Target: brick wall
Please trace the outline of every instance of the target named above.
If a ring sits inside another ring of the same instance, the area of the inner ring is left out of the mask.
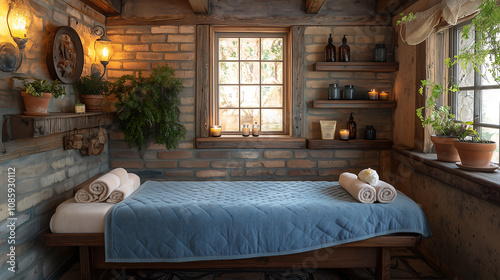
[[[379,168],[383,165],[382,161],[387,152],[354,150],[306,150],[256,149],[198,150],[194,148],[195,109],[195,26],[160,26],[122,27],[113,26],[108,28],[108,34],[114,44],[115,54],[109,66],[108,76],[113,79],[125,74],[137,75],[139,70],[148,75],[152,68],[160,64],[167,64],[176,70],[176,76],[182,80],[185,88],[181,95],[180,119],[188,131],[186,137],[175,151],[167,151],[162,145],[152,144],[146,149],[139,151],[123,141],[123,133],[115,126],[110,135],[110,168],[123,167],[140,174],[143,179],[154,178],[173,180],[335,180],[342,171],[356,172],[365,167]],[[363,132],[366,125],[375,125],[378,138],[392,139],[392,111],[388,109],[360,109],[346,110],[312,109],[310,103],[315,99],[326,99],[328,83],[339,83],[342,88],[346,84],[354,84],[359,98],[371,88],[392,91],[392,74],[312,72],[312,65],[317,61],[323,61],[324,57],[323,51],[329,34],[333,34],[334,42],[337,48],[341,39],[341,35],[348,34],[353,61],[372,61],[375,43],[386,43],[389,49],[389,59],[392,59],[392,27],[374,27],[366,29],[362,27],[307,27],[305,33],[305,71],[306,75],[305,88],[305,101],[308,105],[306,111],[306,138],[320,138],[319,119],[338,120],[337,130],[345,128],[350,112],[354,112],[360,139],[364,136]]]
[[[109,169],[107,146],[104,153],[99,156],[83,157],[77,150],[65,151],[61,148],[19,157],[14,147],[30,146],[26,150],[44,142],[43,137],[31,141],[14,142],[0,144],[1,157],[0,162],[0,279],[47,279],[63,265],[65,261],[76,253],[75,248],[53,247],[45,247],[40,240],[40,233],[48,230],[50,218],[58,204],[72,196],[72,188],[98,173]],[[12,73],[0,72],[0,122],[5,114],[20,114],[25,109],[18,87],[22,85],[17,78],[28,77],[50,79],[46,63],[47,46],[53,37],[52,32],[59,26],[72,26],[78,33],[84,46],[85,62],[83,75],[89,74],[93,58],[93,46],[96,36],[91,34],[92,27],[96,24],[103,25],[104,17],[82,4],[79,9],[85,9],[86,15],[77,9],[79,2],[74,2],[72,7],[59,0],[30,0],[33,22],[29,32],[29,39],[25,51],[25,59],[20,69]],[[8,226],[8,202],[7,198],[8,186],[8,168],[15,168],[16,211],[14,216],[16,225],[15,234],[15,244],[7,244],[7,237],[11,235]],[[70,112],[74,110],[75,97],[71,86],[65,86],[69,94],[61,98],[52,100],[48,112]],[[5,24],[9,1],[0,1],[0,41],[12,41]],[[16,246],[15,255],[16,273],[9,271],[8,254],[12,245]],[[61,143],[66,134],[60,134]]]

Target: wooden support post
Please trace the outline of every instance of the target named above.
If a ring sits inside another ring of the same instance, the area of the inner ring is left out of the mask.
[[[81,279],[84,280],[93,280],[97,279],[97,276],[94,267],[92,253],[92,248],[89,246],[79,246],[80,257],[80,261]]]
[[[382,247],[378,248],[377,264],[375,274],[376,272],[375,279],[378,280],[390,280],[391,272],[391,255],[390,248],[386,247]]]

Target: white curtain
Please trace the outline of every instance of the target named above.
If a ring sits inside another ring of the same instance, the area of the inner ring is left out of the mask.
[[[402,40],[410,45],[416,45],[427,39],[437,25],[443,20],[450,25],[456,25],[459,19],[470,15],[476,12],[482,0],[442,0],[442,1],[429,9],[425,11],[415,13],[415,19],[401,24],[401,31],[400,33]]]

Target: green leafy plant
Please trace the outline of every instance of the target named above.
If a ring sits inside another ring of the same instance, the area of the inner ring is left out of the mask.
[[[109,90],[109,82],[104,80],[98,75],[94,74],[89,75],[80,77],[74,85],[75,88],[80,95],[106,95]]]
[[[177,147],[180,140],[184,139],[186,132],[186,128],[179,122],[179,94],[183,88],[181,80],[174,77],[174,70],[166,65],[153,69],[151,76],[148,78],[143,77],[140,71],[138,78],[130,75],[122,76],[113,83],[110,93],[115,94],[118,100],[115,104],[118,112],[120,127],[125,135],[125,140],[130,143],[135,144],[140,150],[151,141],[161,144],[165,144],[167,149],[172,149]]]
[[[20,90],[26,91],[29,94],[36,97],[42,97],[44,93],[52,93],[53,97],[57,98],[66,94],[65,88],[59,85],[61,81],[57,80],[50,82],[43,79],[34,79],[34,81],[24,80],[23,84],[25,88]]]
[[[416,18],[413,12],[411,12],[407,15],[406,15],[403,13],[399,14],[402,16],[400,20],[397,20],[396,25],[399,25],[405,22],[408,22]]]
[[[422,122],[422,126],[431,125],[434,131],[437,136],[445,136],[456,137],[460,128],[462,123],[455,121],[455,115],[451,114],[451,108],[448,106],[437,106],[437,100],[442,95],[444,90],[442,85],[432,83],[426,80],[422,80],[419,92],[423,96],[425,88],[430,89],[430,93],[427,98],[425,107],[421,107],[416,110],[416,114]],[[458,90],[458,86],[454,85],[447,88],[448,91],[455,92]],[[428,115],[424,117],[424,109],[427,108],[431,110]]]

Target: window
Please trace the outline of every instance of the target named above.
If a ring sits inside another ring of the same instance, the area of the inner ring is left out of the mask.
[[[481,75],[472,69],[464,69],[460,65],[456,65],[451,69],[452,73],[451,77],[453,83],[459,87],[459,92],[455,93],[451,96],[451,101],[452,109],[458,121],[473,121],[475,130],[482,134],[484,138],[497,142],[497,148],[492,160],[499,163],[499,150],[498,145],[500,141],[499,135],[500,125],[500,85],[495,82],[488,70],[489,65],[481,65]],[[462,38],[463,26],[471,22],[469,21],[454,27],[451,32],[451,56],[459,54],[461,49],[463,49],[474,42],[474,36],[469,36],[469,40]],[[470,32],[474,32],[472,28]]]
[[[214,65],[212,107],[213,114],[212,119],[214,124],[221,124],[224,134],[240,134],[243,124],[259,124],[261,128],[261,134],[289,134],[288,108],[288,90],[287,83],[288,55],[287,46],[288,34],[286,30],[262,30],[256,31],[216,28],[214,39]]]

